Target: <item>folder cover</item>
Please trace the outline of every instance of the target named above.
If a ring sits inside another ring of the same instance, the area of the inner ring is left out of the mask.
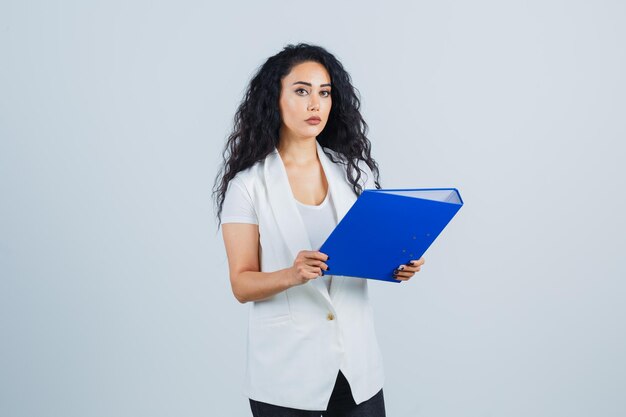
[[[349,276],[395,282],[400,282],[393,277],[393,270],[400,265],[420,258],[456,214],[463,204],[460,194],[456,188],[430,188],[426,189],[365,189],[319,249],[328,256],[329,275]]]

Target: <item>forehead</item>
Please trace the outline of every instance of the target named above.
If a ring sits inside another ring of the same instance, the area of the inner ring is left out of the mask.
[[[283,82],[284,83],[290,84],[297,81],[303,81],[312,83],[313,85],[317,85],[325,83],[330,83],[330,75],[324,66],[317,62],[311,61],[307,61],[294,66],[288,74],[284,77]]]

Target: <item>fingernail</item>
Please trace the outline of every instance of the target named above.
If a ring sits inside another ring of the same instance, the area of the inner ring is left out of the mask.
[[[396,275],[398,273],[398,269],[394,269],[393,274]]]
[[[399,267],[399,270],[404,270],[404,265],[403,265]]]
[[[328,266],[326,270],[330,270],[330,268]]]
[[[408,261],[410,262],[406,265],[409,265],[414,266],[414,262],[412,261]]]

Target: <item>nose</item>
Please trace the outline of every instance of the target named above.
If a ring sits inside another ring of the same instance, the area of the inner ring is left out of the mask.
[[[311,110],[319,110],[319,99],[314,95],[312,95],[308,105],[308,109]]]

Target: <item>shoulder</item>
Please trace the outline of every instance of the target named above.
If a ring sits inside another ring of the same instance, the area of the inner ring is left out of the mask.
[[[262,169],[261,162],[257,162],[251,166],[236,173],[236,175],[229,181],[250,193],[255,189],[256,183],[262,174]]]
[[[255,207],[252,190],[248,180],[249,172],[245,170],[238,172],[229,182],[224,197],[222,212],[221,223],[245,223],[258,224],[258,220]]]

